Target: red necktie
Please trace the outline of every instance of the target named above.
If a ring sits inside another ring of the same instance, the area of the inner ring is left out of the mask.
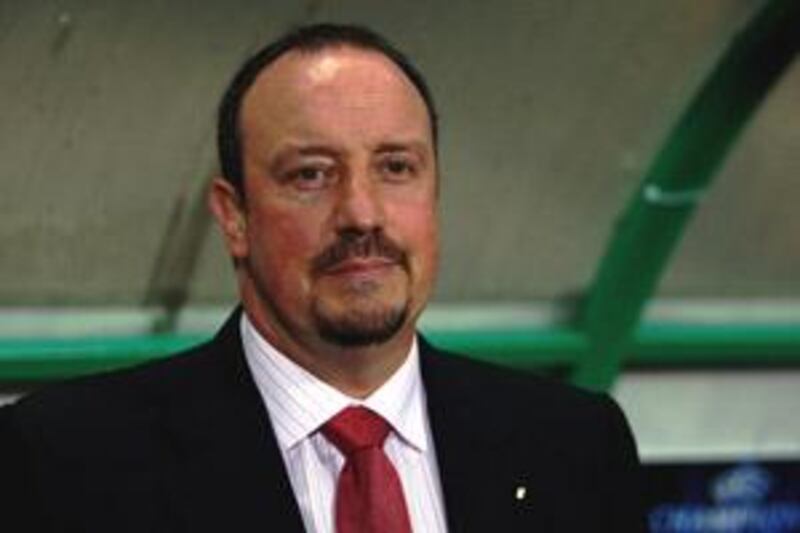
[[[345,457],[345,463],[338,480],[335,501],[335,520],[337,533],[411,533],[410,523],[400,480],[394,467],[385,454],[382,448],[390,429],[388,424],[382,417],[363,407],[347,407],[324,425],[322,431],[326,438],[338,448]]]

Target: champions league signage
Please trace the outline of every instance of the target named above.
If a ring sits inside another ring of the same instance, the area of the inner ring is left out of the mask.
[[[652,533],[800,533],[800,462],[749,462],[738,464],[707,464],[651,465],[646,467],[649,492],[649,525]]]

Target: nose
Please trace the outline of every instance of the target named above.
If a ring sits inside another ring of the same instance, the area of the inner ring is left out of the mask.
[[[338,193],[336,211],[336,226],[339,231],[366,233],[382,228],[385,216],[383,202],[379,189],[380,185],[371,178],[368,173],[361,173],[342,180]]]

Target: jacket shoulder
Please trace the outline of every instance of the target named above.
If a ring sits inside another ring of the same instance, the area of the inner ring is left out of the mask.
[[[172,397],[186,390],[197,377],[212,372],[214,341],[157,360],[133,367],[76,378],[45,386],[28,394],[6,409],[7,426],[12,426],[24,435],[50,440],[56,438],[64,445],[79,437],[84,444],[89,436],[103,435],[99,442],[107,441],[114,435],[130,435],[137,428],[152,425],[163,406],[170,403]]]
[[[616,403],[606,394],[588,391],[551,377],[479,360],[460,354],[434,348],[429,344],[425,343],[423,363],[423,372],[427,371],[433,377],[433,381],[445,383],[466,400],[482,398],[486,402],[496,405],[516,406],[515,411],[522,407],[532,408],[540,406],[555,416],[562,417],[569,414],[594,413],[598,409],[603,410]]]

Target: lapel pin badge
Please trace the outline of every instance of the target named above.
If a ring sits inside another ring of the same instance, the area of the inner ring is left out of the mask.
[[[515,499],[519,501],[521,501],[525,499],[527,495],[527,487],[522,485],[521,485],[516,487],[515,492]]]

